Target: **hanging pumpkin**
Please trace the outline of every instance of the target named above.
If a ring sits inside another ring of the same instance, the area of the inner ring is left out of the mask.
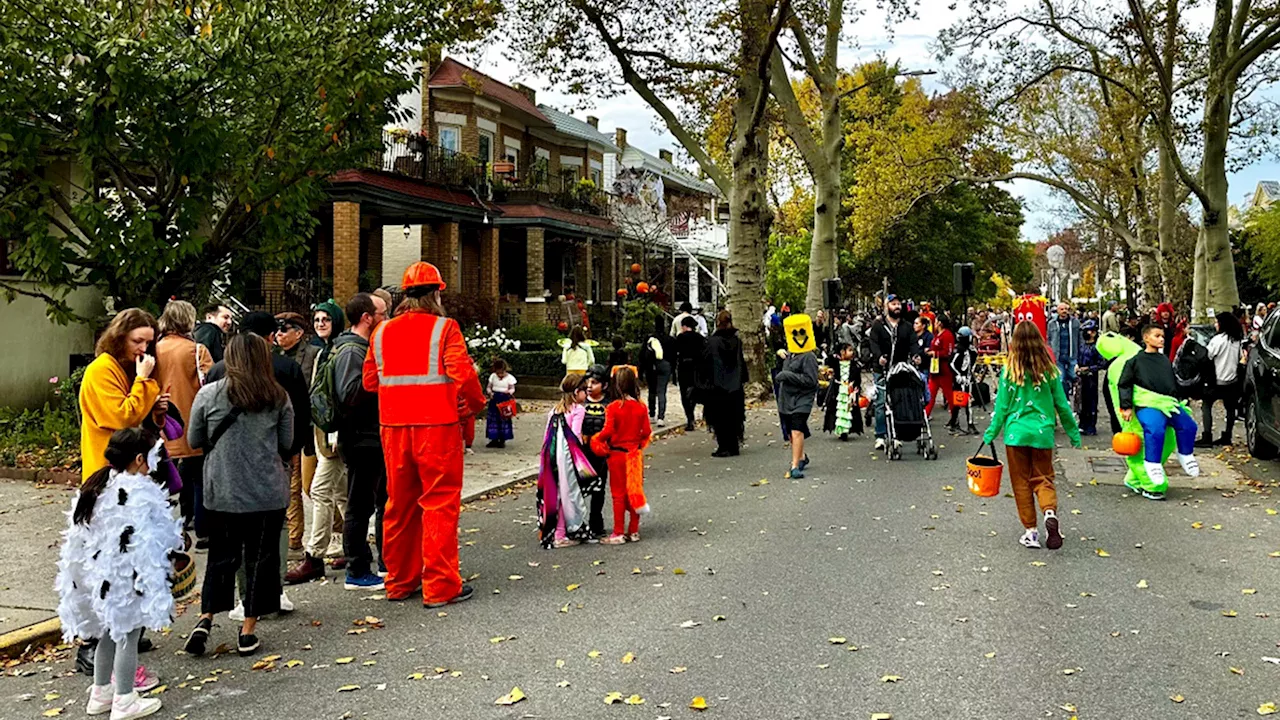
[[[1124,432],[1113,434],[1112,445],[1113,450],[1118,454],[1124,456],[1133,456],[1139,454],[1142,450],[1143,439],[1136,433]]]
[[[625,288],[619,288],[616,293],[618,297],[623,298],[627,297],[629,291]]]
[[[642,281],[636,284],[636,289],[637,293],[641,294],[645,294],[649,292],[650,287],[648,283]]]
[[[638,263],[632,264],[630,269],[633,274],[639,274],[642,270],[642,266]]]
[[[557,326],[557,329],[561,332],[568,332],[568,324],[564,321],[560,321]]]

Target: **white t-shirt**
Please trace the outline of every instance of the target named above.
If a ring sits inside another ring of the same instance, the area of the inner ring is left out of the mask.
[[[1223,333],[1218,333],[1212,337],[1207,347],[1207,352],[1215,367],[1216,381],[1218,385],[1228,385],[1235,381],[1239,370],[1241,351],[1241,343],[1233,340]]]
[[[508,372],[500,379],[495,372],[490,375],[488,381],[488,391],[491,395],[498,392],[509,394],[513,394],[517,381],[513,374]]]

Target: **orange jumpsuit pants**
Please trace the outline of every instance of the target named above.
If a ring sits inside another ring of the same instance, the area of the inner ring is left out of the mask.
[[[388,502],[385,509],[383,554],[388,573],[385,583],[388,599],[402,599],[411,594],[421,582],[424,603],[447,602],[462,592],[457,538],[463,480],[463,446],[458,424],[428,426],[382,426],[381,437],[387,473]]]

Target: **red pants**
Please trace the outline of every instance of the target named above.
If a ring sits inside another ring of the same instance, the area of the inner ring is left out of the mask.
[[[612,452],[608,460],[609,470],[609,485],[612,501],[614,520],[614,535],[628,534],[639,533],[639,515],[636,511],[647,503],[643,493],[643,450],[637,450],[628,453]],[[625,522],[629,514],[629,525]]]
[[[471,448],[474,442],[475,434],[476,416],[468,416],[460,419],[461,430],[463,443],[466,448]]]
[[[928,387],[930,394],[930,399],[925,409],[926,415],[931,415],[932,410],[939,397],[939,390],[943,395],[943,403],[944,407],[948,407],[952,404],[953,382],[953,378],[951,372],[942,372],[929,375]]]
[[[462,591],[457,537],[463,479],[462,441],[457,425],[381,427],[381,438],[386,466],[388,499],[385,510],[383,556],[387,567],[386,590],[389,598],[402,598],[413,592],[421,581],[424,603],[445,602],[457,596]]]

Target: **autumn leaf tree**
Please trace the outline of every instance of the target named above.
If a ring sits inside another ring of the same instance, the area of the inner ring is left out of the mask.
[[[685,151],[727,199],[730,212],[727,305],[737,321],[754,382],[766,378],[763,341],[750,319],[759,315],[765,277],[764,248],[772,216],[767,200],[769,61],[790,11],[790,0],[676,0],[658,3],[647,0],[512,0],[506,4],[511,37],[521,38],[510,49],[525,66],[550,76],[551,80],[576,94],[609,97],[629,86],[651,107]],[[712,122],[720,109],[728,109],[721,146],[711,145]]]
[[[286,3],[263,0],[195,0],[191,2],[6,0],[0,7],[0,237],[13,239],[10,259],[24,281],[3,284],[4,291],[42,297],[55,320],[72,318],[66,295],[80,287],[97,287],[118,307],[137,305],[155,308],[171,296],[203,297],[211,283],[299,259],[317,222],[311,212],[322,199],[325,174],[363,161],[379,146],[381,128],[401,114],[397,97],[417,86],[420,47],[479,38],[491,25],[500,7],[491,0],[302,0]]]

